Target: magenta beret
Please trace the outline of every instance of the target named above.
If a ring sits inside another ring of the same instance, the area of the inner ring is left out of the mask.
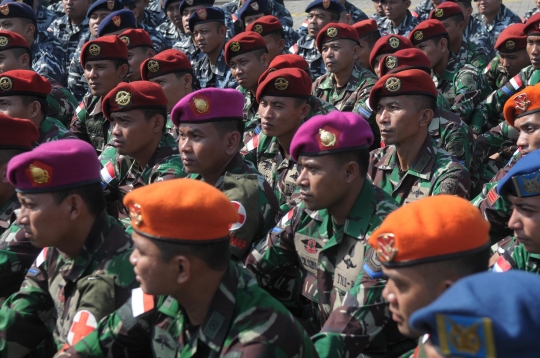
[[[318,115],[314,117],[302,124],[294,136],[291,145],[291,155],[296,162],[300,155],[309,156],[315,156],[369,148],[373,142],[374,138],[372,131],[367,121],[358,114],[350,112],[341,112],[336,110],[324,115]]]
[[[174,107],[171,112],[171,120],[177,128],[181,123],[198,123],[211,122],[223,120],[243,120],[244,96],[238,90],[234,89],[205,88],[191,93],[182,98]]]
[[[38,193],[59,191],[101,182],[100,172],[101,166],[94,148],[89,144],[81,140],[75,139],[65,139],[42,144],[32,151],[15,156],[9,161],[7,169],[7,177],[10,183],[15,187],[18,192],[27,193]]]

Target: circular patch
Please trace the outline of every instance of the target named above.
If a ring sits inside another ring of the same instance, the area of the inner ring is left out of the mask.
[[[260,34],[263,32],[263,26],[259,24],[256,24],[253,29],[256,32]]]
[[[130,43],[130,40],[128,36],[121,36],[120,38],[126,45],[127,46],[129,47]]]
[[[388,91],[393,92],[397,92],[401,87],[401,80],[395,77],[391,77],[387,79],[385,83],[385,87]]]
[[[440,18],[444,15],[444,10],[440,8],[434,11],[436,12],[434,13],[435,17]]]
[[[197,112],[202,114],[207,112],[209,109],[209,103],[205,100],[201,98],[194,98],[193,101],[195,108]]]
[[[387,69],[394,69],[396,66],[397,68],[397,57],[393,56],[387,56],[385,61],[385,65]]]
[[[275,88],[281,91],[283,91],[287,89],[289,85],[289,83],[285,78],[281,77],[280,77],[276,79],[274,83]]]
[[[0,90],[4,91],[8,91],[12,89],[13,84],[10,78],[6,77],[1,77],[0,80]]]
[[[448,179],[442,182],[440,186],[440,194],[449,194],[453,195],[456,193],[458,186],[458,180]]]
[[[7,46],[9,42],[8,38],[4,36],[0,36],[0,46],[3,47]]]
[[[338,31],[335,27],[331,27],[327,29],[327,35],[332,38],[336,37],[338,33]]]
[[[505,45],[506,49],[511,50],[515,48],[515,42],[511,40],[507,40]]]
[[[131,93],[130,93],[126,91],[120,91],[116,94],[115,101],[119,106],[128,106],[131,101]]]
[[[91,44],[93,45],[90,45],[88,50],[90,54],[90,55],[95,56],[99,55],[101,51],[101,50],[100,46],[96,44]]]
[[[154,73],[158,71],[159,71],[159,63],[155,60],[151,60],[147,63],[147,67],[150,72]]]
[[[241,46],[239,42],[232,42],[230,46],[230,50],[234,52],[238,52],[241,48]]]
[[[462,141],[451,141],[447,146],[446,150],[452,155],[457,158],[459,158],[464,154],[465,150],[464,145]]]
[[[237,230],[241,228],[245,223],[247,218],[246,210],[242,204],[236,201],[231,201],[231,202],[235,207],[239,216],[239,221],[237,222],[232,224],[229,229],[231,231]]]
[[[395,37],[391,37],[388,41],[390,47],[395,48],[399,47],[400,43],[400,41],[399,39]]]
[[[329,147],[335,145],[336,141],[336,137],[334,133],[321,129],[319,129],[320,140],[322,145],[326,147]]]
[[[413,36],[416,41],[421,41],[423,38],[423,32],[421,31],[416,31]]]

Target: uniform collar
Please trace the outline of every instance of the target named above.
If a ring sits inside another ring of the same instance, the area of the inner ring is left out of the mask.
[[[357,89],[359,73],[362,71],[358,66],[358,64],[355,64],[352,70],[350,75],[346,87],[344,91],[351,92]],[[329,90],[337,88],[334,77],[332,73],[329,72],[324,76],[328,77],[320,83],[319,88],[325,90]]]

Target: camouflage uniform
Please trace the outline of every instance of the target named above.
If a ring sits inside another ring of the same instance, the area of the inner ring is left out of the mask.
[[[66,15],[53,21],[47,30],[49,32],[53,34],[62,44],[66,50],[67,53],[64,64],[67,69],[71,61],[72,57],[76,51],[78,45],[82,34],[89,31],[88,24],[88,18],[85,18],[83,22],[77,25],[72,24],[67,15]]]
[[[230,198],[243,206],[247,216],[243,224],[237,229],[230,231],[231,239],[231,252],[235,259],[243,261],[253,245],[264,239],[268,232],[274,227],[277,222],[279,214],[279,204],[275,195],[270,185],[265,181],[263,176],[257,171],[251,163],[245,162],[239,153],[232,160],[222,174],[216,183],[215,186]],[[191,174],[189,178],[203,180],[201,176],[197,174]]]
[[[40,4],[37,5],[36,11],[37,25],[38,31],[47,31],[52,22],[58,18],[57,14]]]
[[[168,19],[164,13],[160,11],[160,13],[146,9],[144,11],[144,19],[139,23],[141,24],[148,27],[153,29],[157,29],[159,25],[161,25],[164,21],[168,21]]]
[[[105,146],[109,141],[111,137],[110,131],[112,130],[110,123],[105,117],[102,111],[102,97],[96,97],[90,94],[83,98],[83,100],[76,109],[76,113],[73,118],[70,127],[71,132],[78,138],[92,144],[99,156],[103,150]]]
[[[347,220],[343,226],[336,225],[327,209],[309,211],[302,202],[287,213],[264,241],[253,250],[247,260],[247,267],[255,273],[260,285],[281,301],[316,334],[322,326],[322,332],[315,341],[318,352],[323,356],[329,346],[336,344],[364,353],[378,350],[385,350],[388,343],[379,333],[391,319],[382,295],[385,282],[381,274],[380,264],[366,240],[390,212],[397,208],[393,199],[366,179],[362,189],[348,215]],[[327,321],[332,312],[340,317],[351,315],[355,318]],[[345,300],[346,295],[352,295],[354,303],[349,306]]]
[[[59,358],[92,357],[160,357],[164,358],[185,357],[205,357],[209,358],[228,357],[286,357],[309,358],[318,356],[309,337],[288,311],[272,297],[257,285],[256,280],[242,268],[231,262],[211,302],[205,319],[200,327],[193,327],[188,321],[186,314],[177,301],[170,296],[151,296],[141,293],[154,301],[149,311],[134,312],[135,302],[141,299],[133,293],[132,299],[117,311],[99,324],[98,328],[77,345],[57,357]]]
[[[63,7],[62,1],[60,1],[58,2],[47,6],[47,9],[51,11],[57,15],[59,17],[60,17],[65,15]]]
[[[540,9],[537,9],[539,8],[535,6],[535,7],[527,11],[522,19],[523,23],[525,23],[530,17],[534,15],[540,11]]]
[[[413,16],[417,17],[419,21],[423,21],[429,19],[429,16],[431,12],[435,7],[431,0],[423,0],[420,4],[416,6],[415,10],[412,12]]]
[[[230,88],[235,89],[238,85],[225,61],[224,50],[222,49],[215,66],[213,66],[208,58],[205,54],[193,64],[194,75],[199,81],[200,88],[214,87],[219,88]]]
[[[506,5],[500,4],[500,9],[497,15],[492,24],[488,24],[485,20],[484,16],[479,13],[472,15],[472,17],[476,18],[479,22],[487,31],[490,35],[493,41],[496,42],[497,39],[501,32],[511,24],[518,23],[522,23],[520,17],[505,6]]]
[[[32,58],[32,69],[41,75],[51,77],[63,85],[66,83],[64,64],[65,64],[66,50],[61,44],[59,40],[45,30],[38,32],[33,44],[30,47]]]
[[[77,107],[78,103],[72,94],[55,80],[47,76],[45,76],[51,85],[52,89],[50,93],[47,97],[48,107],[47,116],[57,119],[65,126],[69,126],[69,125]]]
[[[396,27],[392,24],[392,21],[386,18],[378,25],[381,36],[389,35],[394,34],[401,35],[407,37],[411,30],[415,28],[420,22],[417,18],[413,16],[408,9],[406,16],[400,25]]]
[[[150,11],[159,13],[163,13],[161,2],[158,0],[150,0],[149,3],[149,5],[145,8]]]
[[[488,58],[494,57],[496,53],[494,46],[496,41],[493,38],[476,18],[471,16],[468,24],[464,32],[464,36],[468,41],[473,43],[479,48],[489,51]]]
[[[38,129],[40,136],[37,144],[42,144],[47,142],[54,141],[62,139],[74,139],[77,137],[58,120],[50,117],[46,117],[42,122]]]
[[[375,20],[378,26],[380,26],[380,24],[387,18],[384,16],[380,16],[375,13],[376,14],[373,14],[370,18]]]
[[[459,50],[458,54],[455,54],[459,63],[459,67],[463,67],[467,64],[469,64],[481,70],[482,70],[488,65],[489,59],[488,55],[487,50],[482,48],[478,48],[474,43],[467,41],[463,36],[463,41]]]
[[[139,23],[138,27],[143,29],[148,32],[149,35],[152,41],[154,49],[156,53],[156,54],[170,48],[167,41],[159,31],[157,31],[155,27],[151,27],[147,25]]]
[[[298,40],[289,50],[290,53],[300,55],[307,61],[310,66],[310,70],[313,78],[317,78],[327,73],[327,70],[321,55],[317,49],[316,45],[315,40],[308,35],[305,35]]]
[[[137,286],[133,269],[129,261],[132,245],[130,239],[118,223],[103,211],[97,217],[81,250],[75,259],[65,257],[56,248],[50,247],[43,249],[28,272],[20,290],[5,301],[0,311],[0,315],[4,318],[0,324],[0,332],[4,338],[0,344],[0,355],[15,355],[22,347],[32,349],[43,340],[53,336],[56,351],[73,344],[89,332],[88,328],[95,325],[100,319],[116,310],[129,298],[130,290]]]
[[[182,41],[190,37],[182,31],[177,28],[176,25],[169,21],[164,21],[160,25],[156,27],[156,30],[161,33],[166,42],[168,48],[172,48],[177,42]]]
[[[173,49],[181,51],[189,58],[192,65],[205,56],[205,55],[194,42],[191,36],[184,35],[184,37],[173,45]]]
[[[258,109],[259,105],[256,99],[255,94],[248,90],[240,86],[239,85],[236,89],[241,92],[244,96],[243,120],[245,124],[246,123],[252,122],[256,115],[258,117]]]
[[[505,67],[501,64],[499,55],[498,55],[492,59],[488,65],[483,71],[483,73],[489,83],[492,90],[496,91],[509,81],[509,77]]]
[[[348,14],[350,14],[352,18],[353,23],[355,23],[368,19],[368,16],[361,10],[351,3],[349,1],[345,0],[344,6]],[[300,38],[308,34],[308,22],[306,18],[303,22],[300,28],[296,32]],[[290,45],[292,46],[294,44],[294,43]],[[290,47],[285,47],[288,48]]]
[[[73,95],[77,101],[81,102],[86,94],[89,93],[89,88],[85,77],[84,76],[84,70],[80,62],[80,57],[82,46],[87,42],[95,39],[89,31],[81,34],[78,46],[72,56],[68,70],[67,84],[67,88]]]
[[[272,15],[279,19],[281,23],[285,26],[293,27],[293,20],[291,15],[289,11],[282,5],[275,1],[271,0],[269,2],[269,10]],[[233,15],[232,18],[233,22],[239,19],[237,14],[236,14],[242,5],[240,0],[233,0],[222,5],[221,8],[227,14]],[[229,27],[229,25],[226,26]]]
[[[538,254],[529,253],[523,244],[514,236],[503,239],[491,247],[492,253],[498,253],[498,259],[495,265],[502,271],[506,271],[510,269],[520,270],[536,274],[540,274],[540,255]],[[494,267],[493,266],[494,271],[499,271]]]
[[[456,159],[443,149],[438,148],[428,135],[410,168],[405,173],[401,173],[397,154],[396,147],[393,145],[371,151],[368,174],[375,184],[389,194],[401,205],[409,203],[431,195],[444,194],[449,194],[467,198],[470,190],[470,176],[467,170]]]
[[[6,229],[10,226],[11,222],[11,216],[14,211],[20,207],[20,204],[15,193],[0,209],[0,235],[2,235]]]
[[[340,111],[345,112],[351,112],[355,111],[366,102],[373,87],[378,79],[372,72],[356,64],[352,71],[346,86],[340,90],[337,87],[332,73],[328,73],[318,78],[313,84],[312,88],[313,90],[312,95],[317,97],[331,104]]]

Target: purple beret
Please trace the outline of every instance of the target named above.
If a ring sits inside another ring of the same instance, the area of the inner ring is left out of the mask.
[[[177,128],[181,123],[198,123],[211,122],[225,120],[243,120],[244,96],[238,91],[234,89],[205,88],[191,93],[182,98],[174,107],[171,112],[171,120]]]
[[[101,182],[100,171],[100,163],[93,147],[84,141],[76,139],[66,139],[42,144],[32,151],[15,156],[9,161],[7,169],[7,177],[10,183],[14,186],[18,192],[27,193],[38,193],[59,191]]]
[[[372,131],[367,121],[358,114],[350,112],[341,112],[336,110],[324,115],[318,115],[314,117],[302,124],[294,136],[291,145],[291,155],[296,162],[300,155],[307,156],[316,156],[368,148],[370,147],[374,139]]]

